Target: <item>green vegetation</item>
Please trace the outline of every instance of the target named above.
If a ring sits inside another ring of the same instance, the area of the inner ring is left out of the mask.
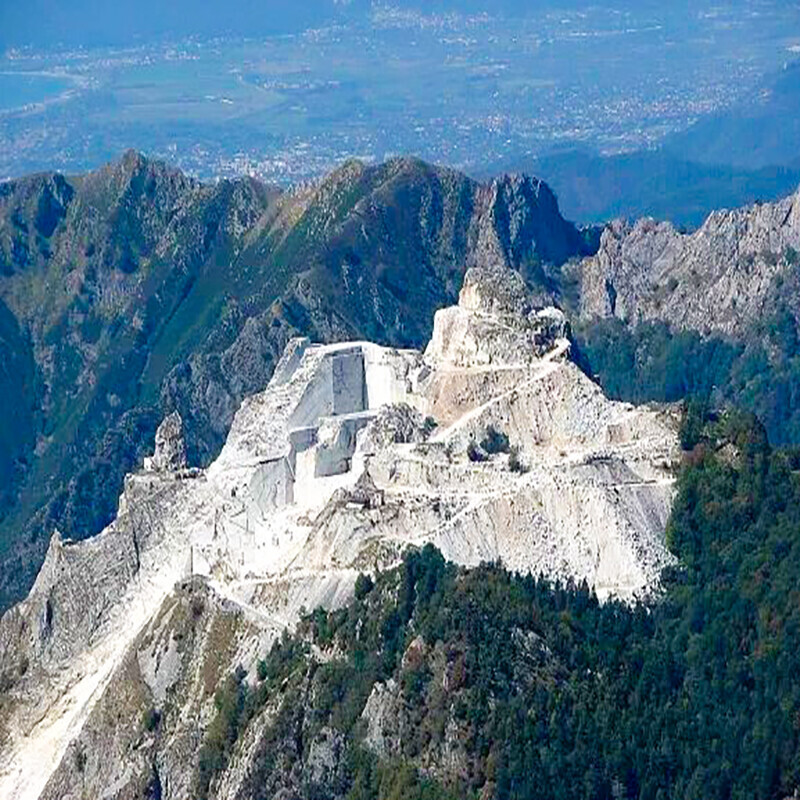
[[[715,339],[705,340],[693,332],[673,332],[664,323],[642,323],[631,332],[620,320],[610,319],[576,329],[576,360],[588,375],[595,376],[610,396],[638,403],[654,400],[673,402],[690,396],[709,397],[714,389],[729,380],[733,366],[742,353],[741,347]]]
[[[509,454],[509,464],[513,471],[523,472],[524,468],[519,458],[519,452],[517,448],[511,446],[507,435],[490,424],[485,430],[479,444],[472,440],[467,444],[467,458],[474,463],[481,463],[487,461],[492,455]]]
[[[212,777],[227,766],[234,746],[241,732],[252,717],[255,709],[255,701],[254,696],[245,680],[246,674],[240,667],[233,675],[227,677],[215,696],[216,714],[208,728],[199,756],[199,766],[194,788],[197,798],[207,798]]]
[[[519,449],[517,446],[512,446],[509,451],[508,466],[511,471],[517,473],[524,473],[528,471],[528,466],[521,460]]]
[[[151,733],[156,731],[161,721],[161,713],[153,707],[145,712],[142,722],[143,726],[146,731]]]
[[[470,461],[474,463],[482,463],[488,460],[488,454],[478,445],[474,441],[470,441],[467,446],[467,456]]]
[[[578,362],[587,373],[596,377],[609,396],[632,402],[661,401],[672,402],[691,397],[716,406],[740,408],[755,414],[763,423],[772,442],[777,445],[800,443],[800,339],[794,317],[787,308],[762,323],[746,343],[740,344],[713,337],[704,339],[697,333],[671,331],[665,323],[643,323],[630,330],[621,321],[614,319],[579,328],[576,332],[576,355]]]
[[[488,454],[491,455],[510,452],[510,446],[508,436],[491,425],[489,425],[486,430],[483,438],[480,443],[481,448]]]
[[[664,572],[664,595],[647,606],[601,605],[587,588],[512,575],[497,564],[466,571],[451,565],[432,547],[407,553],[401,568],[382,575],[346,609],[328,613],[319,609],[306,619],[296,637],[284,637],[264,663],[271,676],[268,698],[281,709],[267,728],[251,786],[254,797],[268,797],[289,786],[294,796],[355,798],[426,797],[575,798],[664,800],[785,798],[800,786],[800,495],[800,452],[773,450],[762,427],[751,416],[730,414],[711,419],[698,405],[685,425],[688,452],[667,537],[682,565]],[[404,732],[381,760],[365,748],[362,713],[374,686],[392,678],[394,705],[388,722]],[[312,743],[326,730],[341,744],[335,769],[315,783],[304,768]],[[331,654],[321,663],[310,657],[305,641]],[[436,783],[425,783],[419,768],[434,763]]]
[[[358,600],[362,600],[371,592],[374,587],[374,583],[372,579],[369,575],[360,574],[356,579],[355,588],[355,598]]]
[[[430,438],[435,431],[438,427],[438,422],[431,416],[426,416],[423,423],[423,432],[426,439]]]
[[[408,763],[398,760],[388,760],[383,762],[362,749],[356,752],[352,758],[350,768],[353,781],[346,795],[346,800],[456,800],[457,795],[445,790],[436,781],[422,777],[420,772]]]
[[[18,323],[5,304],[0,300],[0,417],[4,421],[0,428],[0,520],[5,515],[9,506],[13,503],[17,489],[24,477],[33,454],[36,438],[36,407],[40,390],[37,379],[32,346],[20,329]],[[0,538],[0,550],[4,544]]]

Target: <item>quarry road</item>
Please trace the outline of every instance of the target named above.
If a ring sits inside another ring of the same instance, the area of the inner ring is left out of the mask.
[[[533,377],[516,385],[505,392],[494,396],[487,401],[464,414],[448,427],[433,436],[431,441],[436,442],[446,441],[456,431],[462,428],[470,422],[479,418],[488,409],[502,402],[513,395],[543,379],[557,370],[559,365],[554,356],[546,361],[537,371]]]

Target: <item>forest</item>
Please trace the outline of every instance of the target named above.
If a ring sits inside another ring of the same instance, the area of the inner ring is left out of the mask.
[[[764,429],[751,414],[714,415],[694,403],[687,412],[682,437],[686,450],[667,542],[679,561],[664,572],[662,593],[632,606],[615,602],[599,603],[587,586],[559,585],[489,563],[469,572],[449,563],[432,547],[408,551],[401,566],[374,579],[362,575],[352,604],[333,613],[318,609],[307,615],[296,634],[278,640],[250,680],[242,669],[217,692],[218,713],[204,744],[198,794],[213,797],[214,777],[228,762],[243,731],[251,725],[261,725],[258,767],[248,778],[253,797],[333,797],[377,800],[454,797],[681,800],[789,798],[800,784],[800,452],[771,447]],[[376,686],[390,687],[395,736],[380,754],[366,744],[368,699]],[[306,765],[320,735],[339,742],[335,768],[315,780]]]

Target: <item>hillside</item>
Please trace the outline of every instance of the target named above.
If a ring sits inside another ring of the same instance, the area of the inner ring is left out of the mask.
[[[407,552],[398,568],[357,579],[353,600],[341,608],[307,613],[295,632],[269,642],[253,619],[200,579],[180,583],[133,645],[46,788],[43,798],[89,797],[100,787],[113,787],[116,796],[224,798],[228,800],[271,797],[430,800],[461,798],[780,798],[793,796],[798,784],[797,604],[793,601],[799,549],[797,453],[774,451],[753,419],[731,416],[702,423],[683,467],[667,540],[683,566],[665,573],[664,596],[648,607],[599,602],[586,586],[514,574],[495,563],[468,570],[447,562],[432,545]]]
[[[138,466],[161,418],[177,409],[183,418],[190,464],[207,465],[219,451],[241,399],[265,387],[288,339],[300,333],[322,342],[362,339],[398,346],[418,346],[428,339],[433,311],[453,301],[469,266],[508,265],[521,273],[543,303],[555,302],[568,313],[576,333],[576,358],[615,398],[672,401],[696,394],[757,412],[774,442],[800,442],[800,398],[795,391],[798,359],[796,253],[800,248],[795,194],[782,201],[715,213],[693,234],[647,220],[599,229],[579,230],[561,217],[554,194],[537,179],[508,176],[481,185],[456,172],[403,158],[370,168],[352,161],[321,182],[285,192],[248,179],[205,185],[131,151],[121,161],[84,176],[40,175],[1,185],[0,194],[0,405],[10,421],[0,438],[0,608],[21,597],[30,586],[53,529],[74,540],[97,533],[112,519],[125,472]]]
[[[614,396],[630,400],[674,400],[693,394],[716,406],[729,404],[758,414],[774,443],[800,442],[800,397],[796,394],[800,367],[798,346],[800,238],[800,194],[796,193],[780,201],[713,213],[693,234],[682,233],[669,224],[646,219],[631,223],[617,222],[605,227],[598,253],[566,269],[572,283],[571,300],[582,365]]]
[[[22,596],[30,586],[53,529],[77,540],[99,532],[113,517],[124,474],[138,464],[163,415],[178,409],[184,421],[190,463],[204,466],[218,453],[242,397],[264,388],[288,339],[301,333],[324,343],[359,338],[399,346],[418,346],[428,338],[434,310],[455,300],[465,270],[473,264],[513,266],[548,295],[556,288],[546,268],[590,251],[585,235],[560,217],[554,196],[544,184],[529,178],[504,178],[480,185],[457,173],[405,158],[370,168],[352,161],[319,183],[286,192],[248,180],[202,184],[131,151],[120,161],[85,176],[38,175],[0,186],[0,354],[3,409],[14,422],[0,436],[0,609]]]

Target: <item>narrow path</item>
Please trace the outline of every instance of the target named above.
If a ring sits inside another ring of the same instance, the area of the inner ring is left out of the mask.
[[[536,371],[533,376],[517,384],[510,389],[494,396],[484,403],[470,410],[449,426],[432,437],[431,442],[445,442],[453,433],[479,417],[489,408],[550,375],[558,369],[560,365],[556,360],[565,354],[569,349],[570,345],[568,340],[562,340],[556,347],[542,358],[539,364],[535,366]],[[462,371],[467,373],[467,369]]]
[[[131,602],[126,615],[126,624],[115,626],[116,635],[106,637],[80,657],[57,685],[69,687],[47,710],[28,735],[19,737],[12,742],[10,751],[6,756],[6,765],[0,773],[0,799],[5,800],[38,800],[52,774],[59,765],[76,733],[82,729],[97,701],[102,695],[132,644],[168,595],[168,590],[150,593],[146,603]],[[175,581],[164,581],[171,586]]]

